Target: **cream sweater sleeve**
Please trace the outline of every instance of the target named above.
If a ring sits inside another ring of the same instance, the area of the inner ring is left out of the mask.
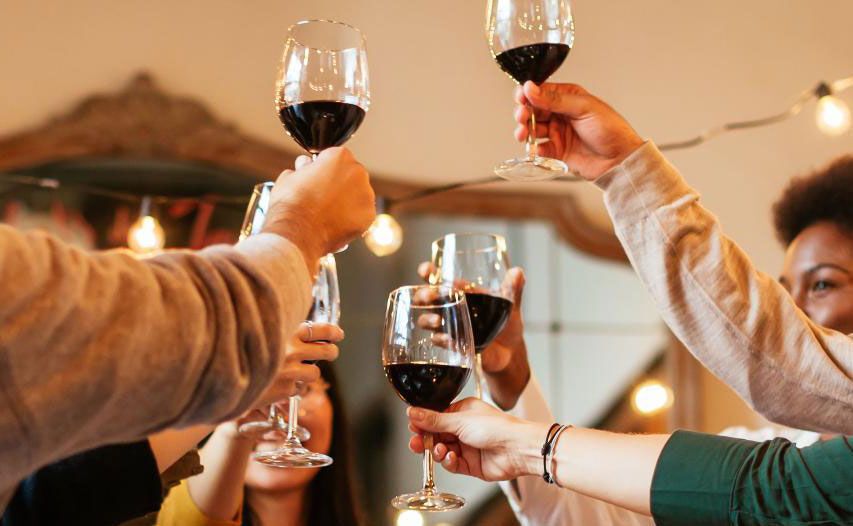
[[[795,427],[853,434],[853,338],[812,323],[775,279],[755,269],[748,257],[724,232],[716,217],[699,204],[699,197],[651,143],[647,143],[596,182],[605,192],[605,203],[614,222],[616,232],[636,271],[651,293],[666,324],[700,361],[741,395],[753,407],[771,420]]]
[[[300,251],[286,239],[273,234],[260,234],[233,246],[217,246],[198,252],[173,251],[142,261],[122,252],[86,253],[43,234],[25,234],[0,225],[0,495],[40,465],[101,444],[138,439],[166,427],[219,421],[240,415],[259,396],[273,378],[283,358],[284,341],[309,310],[310,276]]]

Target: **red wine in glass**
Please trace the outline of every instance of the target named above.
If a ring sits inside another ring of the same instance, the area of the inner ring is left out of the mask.
[[[522,86],[528,80],[538,85],[546,81],[562,64],[571,49],[568,44],[537,43],[513,48],[498,54],[494,57],[501,68]]]
[[[343,145],[355,132],[361,124],[365,116],[365,111],[357,105],[344,102],[319,100],[288,105],[279,110],[279,117],[287,132],[299,145],[312,154],[316,154],[327,148]]]
[[[418,362],[388,364],[384,366],[385,375],[401,399],[410,405],[418,407],[422,407],[436,411],[444,411],[459,394],[465,386],[470,375],[471,368],[445,364]]]
[[[513,303],[504,297],[478,292],[465,292],[471,320],[476,352],[482,352],[502,330],[508,319],[513,307]]]

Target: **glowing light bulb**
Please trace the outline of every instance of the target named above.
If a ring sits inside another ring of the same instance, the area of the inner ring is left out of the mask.
[[[128,233],[128,244],[131,249],[138,254],[147,255],[155,253],[163,249],[165,245],[165,234],[163,229],[155,218],[149,215],[144,215],[131,226]]]
[[[655,381],[650,381],[640,384],[634,391],[632,397],[632,404],[635,410],[640,413],[646,415],[650,415],[671,406],[673,401],[673,395],[671,390],[659,382]]]
[[[396,521],[396,526],[423,526],[425,522],[423,517],[421,513],[417,511],[413,510],[405,510],[398,514]]]
[[[819,129],[824,133],[828,135],[835,136],[843,134],[849,130],[851,125],[851,115],[850,110],[845,102],[831,95],[823,95],[818,101],[816,113],[816,122]]]
[[[402,244],[403,238],[403,234],[402,229],[398,222],[389,214],[383,213],[376,216],[375,220],[371,225],[364,239],[367,246],[374,254],[380,257],[392,254],[398,250]]]

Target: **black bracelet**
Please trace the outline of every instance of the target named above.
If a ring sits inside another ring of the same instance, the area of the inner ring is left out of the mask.
[[[543,478],[547,484],[553,484],[553,479],[551,475],[548,471],[547,460],[546,461],[548,455],[551,451],[553,439],[556,435],[555,430],[560,428],[560,423],[554,423],[549,429],[543,446],[541,452],[543,459]]]

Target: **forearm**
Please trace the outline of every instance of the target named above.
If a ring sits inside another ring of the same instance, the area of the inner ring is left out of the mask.
[[[525,347],[518,352],[514,352],[508,366],[499,371],[492,372],[484,371],[490,397],[498,407],[505,411],[515,408],[519,398],[531,379],[531,373]]]
[[[196,447],[199,442],[206,436],[214,430],[215,426],[209,425],[201,425],[179,430],[167,430],[156,434],[149,437],[149,443],[157,463],[158,470],[162,473],[176,462],[189,451]]]
[[[650,515],[650,490],[658,458],[669,436],[665,435],[627,435],[589,429],[571,428],[563,432],[555,445],[554,462],[549,468],[558,483],[563,487],[602,501],[646,515]],[[541,476],[543,472],[541,448],[550,425],[541,423],[524,423],[525,429],[518,429],[519,443],[515,445],[523,474]]]
[[[215,247],[198,253],[172,252],[141,262],[124,253],[87,254],[42,234],[25,235],[0,225],[0,277],[4,298],[0,305],[0,385],[0,465],[0,489],[9,487],[40,465],[104,443],[134,440],[166,427],[219,420],[240,415],[264,391],[283,359],[284,339],[304,316],[310,295],[310,280],[300,252],[281,237],[250,239],[235,247]]]
[[[193,501],[203,514],[216,520],[232,520],[237,514],[242,503],[245,474],[254,442],[239,435],[234,424],[229,422],[220,426],[200,451],[204,472],[188,480],[189,491]]]
[[[723,232],[718,220],[699,204],[697,194],[651,144],[646,144],[596,182],[605,190],[605,201],[617,234],[638,274],[653,296],[664,320],[689,350],[752,405],[770,419],[799,427],[853,433],[853,340],[844,335],[824,329],[812,323],[774,279],[756,270],[746,255]]]

